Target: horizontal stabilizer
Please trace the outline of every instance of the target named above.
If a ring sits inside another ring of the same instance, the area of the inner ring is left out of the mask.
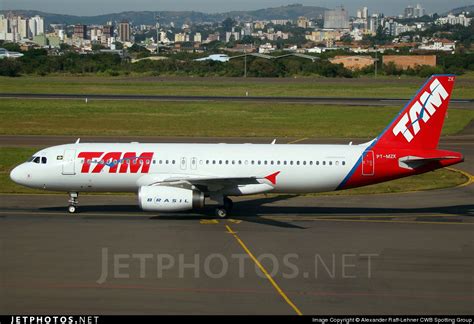
[[[411,169],[415,169],[425,165],[428,163],[433,162],[447,160],[453,159],[457,159],[459,157],[455,156],[451,156],[429,157],[407,156],[404,157],[400,158],[399,159],[399,166],[403,168]]]

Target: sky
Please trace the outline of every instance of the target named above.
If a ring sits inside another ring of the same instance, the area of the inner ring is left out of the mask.
[[[53,13],[90,16],[125,11],[144,11],[191,10],[212,13],[234,10],[253,10],[295,3],[332,8],[342,4],[349,10],[350,15],[355,15],[357,8],[367,6],[370,12],[382,12],[387,15],[396,15],[402,13],[404,7],[418,3],[422,4],[428,13],[441,13],[457,7],[474,4],[474,0],[395,0],[341,0],[337,1],[323,0],[241,0],[237,1],[221,0],[0,0],[0,10],[19,9],[36,10]]]

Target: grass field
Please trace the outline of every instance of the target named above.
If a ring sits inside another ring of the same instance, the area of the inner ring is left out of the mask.
[[[0,134],[7,135],[72,135],[76,136],[93,135],[108,136],[211,136],[222,137],[227,136],[272,137],[314,137],[329,138],[333,137],[356,138],[365,138],[374,137],[381,132],[399,111],[401,107],[361,107],[325,106],[305,104],[289,104],[273,103],[269,104],[224,102],[197,102],[117,101],[91,101],[87,102],[76,100],[27,100],[1,99],[0,104]],[[451,110],[445,123],[444,134],[454,134],[462,130],[474,117],[474,110]]]
[[[467,180],[466,177],[459,173],[444,169],[424,174],[374,185],[342,191],[329,193],[338,195],[353,194],[382,193],[390,193],[419,190],[429,190],[456,186],[463,183]],[[14,166],[23,162],[39,149],[32,148],[0,147],[0,193],[50,193],[45,191],[26,188],[15,184],[9,179],[9,173]]]
[[[133,94],[156,95],[190,95],[223,96],[245,96],[246,92],[251,96],[295,96],[336,97],[411,98],[423,84],[426,79],[415,77],[405,77],[401,79],[384,77],[376,79],[371,78],[349,79],[316,78],[300,79],[264,79],[222,78],[194,78],[122,77],[75,76],[26,76],[16,78],[0,77],[0,93],[57,93],[80,94]],[[470,76],[460,77],[457,82],[453,94],[453,99],[474,98],[474,77]]]

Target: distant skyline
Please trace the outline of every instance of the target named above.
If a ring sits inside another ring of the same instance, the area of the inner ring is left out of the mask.
[[[382,12],[388,15],[394,15],[401,14],[407,5],[419,3],[425,8],[427,13],[442,13],[454,8],[474,4],[474,0],[425,0],[417,1],[401,0],[397,1],[357,0],[342,0],[338,1],[322,0],[302,0],[296,1],[274,0],[241,0],[237,2],[221,0],[148,0],[0,0],[0,10],[10,10],[14,9],[37,10],[51,13],[90,16],[127,11],[195,11],[210,13],[225,12],[235,10],[252,10],[298,3],[305,5],[333,8],[342,4],[349,10],[350,15],[355,15],[357,8],[368,6],[370,12]]]

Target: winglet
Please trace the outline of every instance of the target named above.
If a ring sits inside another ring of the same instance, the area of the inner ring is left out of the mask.
[[[276,178],[280,173],[282,171],[277,171],[279,172],[276,172],[265,177],[265,179],[269,180],[274,186],[276,183]]]

